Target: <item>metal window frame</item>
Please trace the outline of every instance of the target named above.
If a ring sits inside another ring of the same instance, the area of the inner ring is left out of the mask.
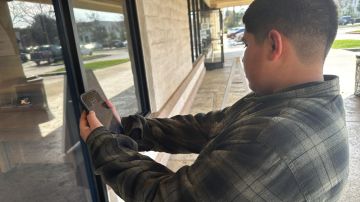
[[[191,3],[190,1],[192,0],[187,0],[188,6],[188,16],[189,24],[190,38],[191,48],[190,46],[191,52],[191,56],[192,62],[193,64],[195,60],[194,57],[194,52],[193,47],[194,45],[192,36],[193,34],[192,26],[191,15]]]
[[[196,6],[197,18],[197,22],[198,34],[197,32],[198,36],[197,34],[198,40],[197,38],[198,42],[198,45],[197,43],[199,55],[203,54],[202,53],[201,46],[201,42],[200,38],[201,40],[200,33],[201,28],[200,19],[200,13],[201,15],[200,11],[201,13],[199,6],[201,0],[195,0],[196,2]]]
[[[201,26],[200,20],[201,16],[201,12],[205,6],[205,3],[201,0],[189,0],[187,1],[188,5],[189,25],[190,36],[191,50],[191,56],[193,64],[202,54],[203,54],[201,38],[201,32],[200,34]],[[191,16],[193,16],[192,20]]]
[[[85,90],[86,81],[85,72],[80,56],[79,44],[78,39],[77,30],[75,22],[71,0],[52,0],[55,13],[60,42],[62,46],[63,56],[66,72],[67,80],[75,114],[74,115],[76,120],[78,120],[83,109],[80,100],[80,96]],[[129,21],[128,25],[132,25],[127,27],[130,33],[128,33],[128,40],[131,40],[131,45],[132,49],[129,48],[129,53],[132,57],[132,66],[134,74],[134,84],[137,90],[137,95],[140,112],[138,114],[147,115],[150,111],[150,105],[146,80],[145,67],[143,57],[142,44],[141,46],[139,23],[138,23],[135,0],[124,0],[126,7],[125,12]],[[97,202],[106,202],[108,199],[106,188],[100,176],[94,175],[94,170],[92,166],[90,154],[85,143],[81,139],[81,146],[86,170],[86,174],[89,184],[92,201]],[[78,128],[78,123],[75,124]]]
[[[53,4],[55,13],[60,42],[62,47],[64,63],[65,65],[67,80],[71,97],[73,104],[76,120],[78,120],[80,116],[82,109],[80,102],[80,94],[85,91],[84,80],[83,81],[84,69],[82,68],[82,64],[79,58],[80,53],[77,47],[77,40],[75,36],[75,29],[76,31],[71,5],[70,7],[69,1],[57,0],[53,0]],[[107,201],[103,188],[100,189],[99,187],[101,180],[99,177],[94,175],[94,171],[91,164],[91,159],[86,145],[81,139],[81,147],[83,155],[86,170],[86,174],[89,184],[90,191],[91,195],[93,201]],[[77,122],[75,126],[79,126]]]
[[[193,20],[192,25],[194,26],[194,38],[195,42],[194,40],[195,52],[195,56],[194,61],[196,57],[197,59],[199,55],[198,47],[198,44],[197,37],[199,29],[198,28],[198,23],[196,22],[197,16],[196,8],[195,4],[195,0],[191,0],[192,5],[192,9],[191,11],[193,14]],[[193,39],[193,36],[191,36],[192,37]]]
[[[125,14],[128,20],[126,24],[128,32],[127,31],[128,37],[127,37],[129,43],[130,40],[131,45],[129,48],[129,54],[131,55],[132,69],[134,73],[134,84],[137,90],[137,95],[139,99],[140,99],[138,103],[141,110],[139,114],[143,115],[147,115],[151,112],[148,90],[144,60],[141,37],[140,32],[140,28],[137,11],[136,1],[132,0],[125,0]]]
[[[221,62],[224,63],[224,46],[223,31],[224,33],[223,24],[223,15],[221,9],[219,9],[219,14],[220,18],[219,16],[220,20],[219,18],[220,22],[220,29],[222,32],[221,39],[220,37],[221,41]]]

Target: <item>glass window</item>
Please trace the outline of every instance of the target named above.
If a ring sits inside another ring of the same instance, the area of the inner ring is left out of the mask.
[[[195,0],[196,19],[197,27],[197,41],[198,53],[199,55],[202,54],[201,43],[201,36],[200,38],[201,32],[201,22],[200,18],[202,14],[201,9],[200,10],[201,6],[200,7],[201,0]]]
[[[125,1],[104,1],[100,3],[77,4],[74,0],[73,9],[77,31],[77,37],[79,44],[79,49],[81,53],[82,64],[86,73],[84,80],[87,81],[86,90],[95,89],[99,90],[96,83],[100,84],[100,90],[104,92],[104,96],[112,102],[121,116],[125,116],[142,112],[140,104],[137,86],[134,81],[135,69],[134,59],[130,53],[131,48],[128,42],[129,31],[127,26],[128,22],[127,15],[123,12],[126,10],[125,5]],[[110,201],[116,201],[120,200],[107,185],[108,194]]]
[[[211,33],[211,29],[214,25],[210,21],[210,14],[209,9],[206,5],[202,0],[189,0],[189,18],[191,30],[190,29],[192,47],[193,57],[194,62],[201,54],[205,54],[207,56],[210,51],[211,53],[212,47],[211,43],[212,37],[218,37]]]
[[[219,9],[211,9],[205,4],[203,0],[189,0],[189,15],[191,40],[193,56],[193,61],[195,61],[201,54],[205,55],[205,66],[210,68],[217,67],[221,67],[223,63],[224,58],[223,54],[223,43],[222,18],[221,13]]]
[[[193,45],[192,50],[193,48],[193,61],[195,61],[197,59],[198,55],[198,48],[197,43],[198,45],[197,34],[198,30],[197,25],[197,18],[196,5],[194,0],[190,0],[190,17],[191,25],[190,23],[191,29],[191,38]]]
[[[202,19],[207,23],[203,23],[201,32],[204,33],[204,38],[202,38],[202,44],[204,48],[203,51],[211,54],[206,54],[205,64],[209,64],[222,63],[224,59],[223,52],[223,38],[221,22],[221,12],[218,10],[209,10],[207,11],[203,11],[202,14]]]
[[[77,130],[71,102],[68,103],[70,88],[67,84],[62,52],[54,12],[52,5],[47,4],[31,3],[23,1],[0,1],[0,120],[0,201],[92,201],[82,152],[79,142],[78,133],[70,130]]]
[[[74,13],[77,30],[78,38],[83,66],[89,76],[89,70],[94,74],[102,89],[106,97],[110,99],[122,116],[138,113],[141,111],[138,100],[138,96],[135,89],[133,71],[134,66],[129,53],[127,36],[128,31],[125,25],[127,24],[124,12],[124,2],[120,1],[115,4],[113,1],[102,1],[102,3],[87,4],[86,6],[81,4],[74,4]],[[91,89],[94,82],[92,78],[87,78],[87,90]]]

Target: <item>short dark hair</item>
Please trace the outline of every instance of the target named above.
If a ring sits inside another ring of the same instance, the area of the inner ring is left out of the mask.
[[[328,53],[333,42],[336,36],[338,26],[337,21],[338,16],[337,11],[337,7],[333,0],[254,0],[245,13],[243,20],[247,32],[254,34],[255,38],[257,42],[263,42],[271,29],[276,29],[292,41],[298,55],[303,60],[307,60],[313,58],[314,54],[318,55],[319,51],[324,51],[324,60]]]

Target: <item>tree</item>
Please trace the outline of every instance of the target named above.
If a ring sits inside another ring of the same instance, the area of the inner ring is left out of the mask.
[[[234,10],[228,10],[225,12],[225,16],[224,23],[226,29],[233,27],[237,27],[243,21],[241,21],[244,14],[244,11],[236,12],[234,8],[232,9]]]
[[[91,39],[88,33],[92,34],[92,22],[81,22],[81,21],[76,23],[77,27],[78,34],[80,39],[81,43],[89,43],[92,41],[90,41]]]
[[[32,37],[36,43],[40,45],[49,44],[57,44],[58,42],[58,34],[56,24],[56,20],[45,15],[39,14],[34,17],[34,21],[31,26],[31,33]]]
[[[54,14],[53,6],[45,4],[36,3],[32,3],[16,1],[8,2],[9,9],[12,19],[13,26],[17,31],[20,35],[20,39],[22,43],[25,47],[30,46],[48,44],[54,44],[58,43],[58,35],[56,27],[55,12]]]
[[[92,32],[93,40],[94,38],[95,42],[97,42],[101,44],[105,44],[108,37],[108,33],[105,27],[100,25],[98,22],[93,28],[93,34]]]
[[[360,12],[360,4],[359,0],[340,0],[338,1],[339,5],[338,7],[339,9],[339,15],[341,16],[345,15],[346,16],[350,16],[354,17],[359,16],[359,13],[355,12],[358,11]],[[358,1],[357,3],[356,5],[356,1]],[[357,6],[357,7],[354,6],[358,5]]]
[[[87,17],[90,21],[91,27],[91,31],[92,39],[96,42],[97,42],[101,44],[105,44],[107,40],[108,36],[108,34],[106,29],[102,24],[101,26],[101,21],[99,21],[99,17],[98,13],[92,12],[87,14]]]
[[[224,22],[226,28],[228,28],[236,26],[235,17],[234,12],[228,10],[226,13],[226,16]]]
[[[124,41],[127,40],[126,32],[125,27],[124,21],[120,21],[120,26],[119,24],[120,32],[120,40]]]
[[[22,43],[23,48],[31,46],[37,45],[32,36],[32,34],[31,27],[29,26],[25,28],[14,28],[15,32],[19,33],[20,38],[19,38],[21,45]]]
[[[8,3],[9,8],[12,19],[13,25],[15,27],[26,27],[30,26],[34,23],[35,17],[36,16],[40,14],[55,19],[55,14],[52,6],[50,5],[36,3],[21,2],[13,1]]]

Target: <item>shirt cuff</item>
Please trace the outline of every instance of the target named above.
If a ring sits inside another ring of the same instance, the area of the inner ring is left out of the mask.
[[[86,141],[87,146],[88,145],[91,145],[95,140],[98,136],[108,133],[109,134],[111,134],[111,132],[109,132],[104,126],[100,126],[102,127],[99,127],[93,130],[90,134]]]

